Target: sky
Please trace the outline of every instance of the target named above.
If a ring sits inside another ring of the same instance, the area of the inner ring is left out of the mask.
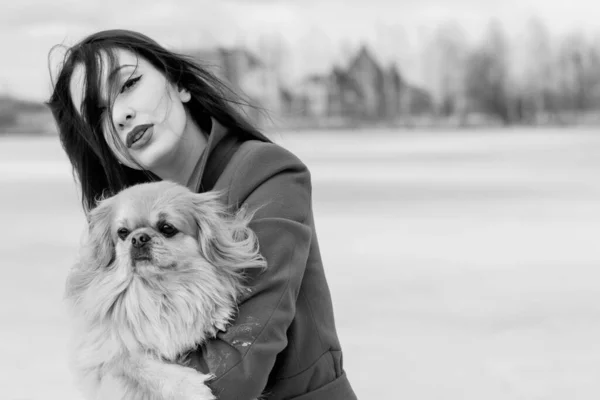
[[[167,47],[176,49],[244,45],[252,49],[260,49],[261,44],[278,36],[289,50],[285,63],[288,79],[293,83],[306,74],[324,72],[334,63],[343,65],[349,54],[363,42],[371,45],[382,62],[397,62],[402,73],[409,79],[418,82],[423,79],[417,55],[420,47],[432,31],[443,22],[454,21],[472,38],[477,38],[493,17],[501,22],[508,32],[518,32],[528,19],[535,16],[544,21],[553,33],[566,32],[574,28],[596,31],[600,5],[597,0],[502,0],[202,0],[174,0],[170,1],[122,0],[83,1],[69,0],[0,0],[0,92],[37,100],[45,100],[51,92],[50,70],[54,72],[60,49],[49,58],[49,50],[56,45],[71,45],[86,35],[102,29],[123,28],[141,31]]]

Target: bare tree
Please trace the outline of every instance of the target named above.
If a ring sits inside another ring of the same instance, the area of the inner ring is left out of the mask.
[[[578,32],[569,35],[562,41],[559,54],[559,74],[561,85],[563,110],[578,114],[589,109],[592,104],[592,96],[596,87],[598,86],[598,65],[599,63],[597,50],[590,46],[583,35]]]
[[[539,122],[541,117],[550,113],[556,112],[556,98],[559,92],[557,74],[554,53],[550,34],[546,26],[541,20],[535,18],[530,20],[527,29],[527,34],[525,38],[526,59],[524,67],[525,71],[525,81],[521,82],[522,98],[521,96],[522,104],[521,114],[528,114],[535,121]]]
[[[434,32],[424,52],[425,63],[427,70],[428,80],[438,111],[438,115],[445,116],[464,113],[466,104],[465,97],[464,75],[468,52],[468,46],[465,33],[460,25],[454,22],[448,22],[439,26]]]
[[[515,118],[513,104],[511,104],[509,95],[508,56],[509,45],[501,25],[497,22],[492,21],[482,44],[471,51],[467,61],[464,79],[465,88],[471,108],[495,117],[506,124],[513,122]]]

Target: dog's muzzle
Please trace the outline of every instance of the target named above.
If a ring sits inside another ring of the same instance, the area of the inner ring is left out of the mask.
[[[140,234],[133,235],[131,239],[132,244],[134,248],[141,248],[145,246],[150,240],[150,236],[145,233],[138,233]]]
[[[131,257],[133,261],[147,260],[151,260],[151,238],[148,234],[144,233],[140,233],[132,235],[131,240]]]

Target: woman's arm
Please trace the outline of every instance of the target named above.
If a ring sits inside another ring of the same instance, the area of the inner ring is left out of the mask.
[[[305,165],[289,152],[276,145],[261,143],[253,147],[243,158],[233,176],[229,200],[257,211],[250,225],[258,237],[261,254],[266,258],[268,267],[252,281],[248,293],[241,301],[236,319],[226,332],[220,333],[217,338],[208,342],[204,347],[202,360],[216,377],[210,384],[216,396],[221,400],[257,398],[263,392],[277,356],[287,345],[286,332],[295,315],[297,298],[309,255],[312,230],[305,222],[311,211],[311,192],[310,175]]]

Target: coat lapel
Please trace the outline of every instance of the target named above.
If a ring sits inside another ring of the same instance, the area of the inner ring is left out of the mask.
[[[204,191],[206,190],[201,190],[203,179],[208,163],[214,161],[214,156],[215,149],[219,147],[225,137],[227,137],[227,129],[215,119],[211,117],[212,123],[211,130],[209,134],[206,148],[202,153],[194,170],[188,182],[187,187],[196,192]]]

